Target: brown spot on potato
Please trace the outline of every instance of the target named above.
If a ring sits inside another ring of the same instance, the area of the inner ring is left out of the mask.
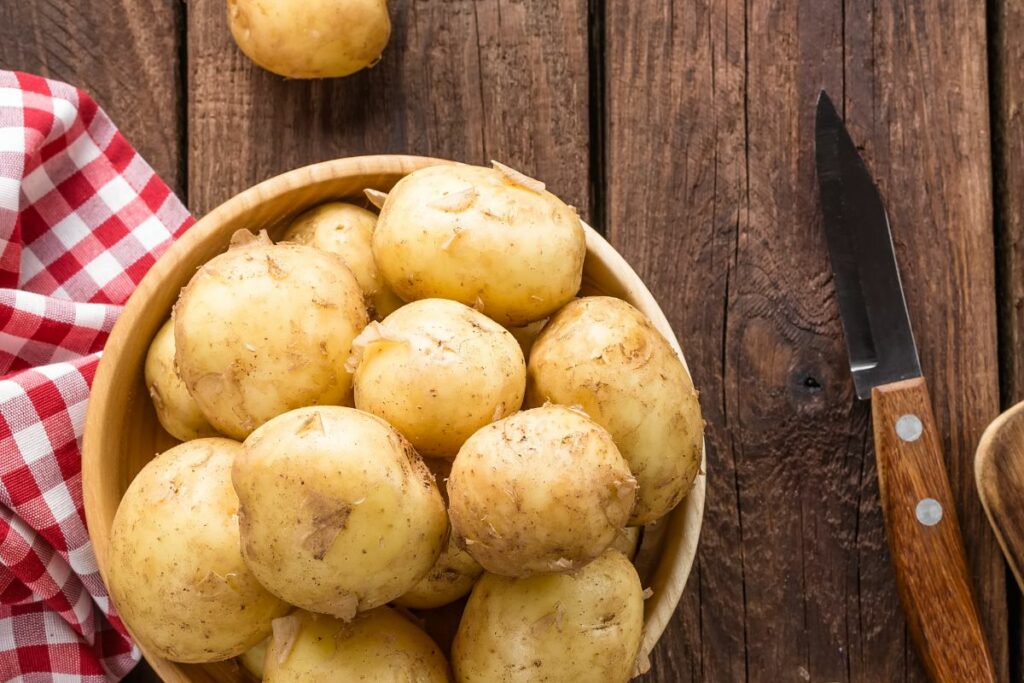
[[[267,254],[265,258],[267,266],[268,273],[274,280],[286,280],[289,274],[288,271],[279,264],[271,255]]]
[[[315,305],[321,308],[328,309],[334,309],[338,308],[338,304],[334,302],[328,300],[322,297],[316,296],[311,300]]]

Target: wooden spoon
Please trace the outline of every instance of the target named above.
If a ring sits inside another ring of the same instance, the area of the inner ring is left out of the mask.
[[[1020,586],[1024,588],[1024,485],[1024,401],[1010,408],[989,425],[982,437],[977,450],[975,462],[976,481],[982,503],[1009,565]]]

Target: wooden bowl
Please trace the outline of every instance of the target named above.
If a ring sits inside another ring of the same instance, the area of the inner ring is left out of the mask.
[[[200,265],[225,250],[233,233],[239,229],[268,229],[272,235],[301,211],[328,200],[348,198],[363,204],[363,188],[390,189],[402,176],[425,166],[449,162],[412,156],[383,155],[340,159],[300,168],[261,183],[223,203],[188,230],[153,267],[130,298],[112,332],[96,373],[84,434],[83,461],[84,504],[90,534],[102,577],[108,576],[109,531],[120,499],[135,475],[156,454],[177,443],[159,425],[143,382],[143,363],[152,338],[169,315],[181,289]],[[653,595],[646,603],[642,654],[649,655],[676,608],[694,560],[703,513],[705,487],[704,465],[689,496],[664,520],[646,533],[637,562],[645,586],[653,588]],[[625,299],[645,313],[683,357],[674,334],[658,304],[629,265],[599,234],[586,226],[588,252],[585,263],[583,293],[603,293]],[[165,682],[247,681],[247,674],[233,661],[207,665],[182,665],[146,654],[149,662]]]

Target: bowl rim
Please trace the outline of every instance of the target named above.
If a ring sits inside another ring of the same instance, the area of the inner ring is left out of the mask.
[[[113,397],[118,395],[115,374],[119,352],[134,331],[121,321],[136,319],[149,301],[150,295],[171,272],[178,259],[168,255],[184,255],[201,248],[207,239],[216,234],[222,224],[236,219],[256,205],[271,201],[302,187],[354,175],[403,176],[424,166],[457,163],[450,160],[414,155],[382,154],[339,158],[299,167],[264,180],[234,195],[199,219],[171,244],[144,276],[125,304],[106,342],[92,383],[82,443],[83,510],[91,545],[108,547],[109,524],[98,526],[90,523],[90,516],[99,523],[102,451],[100,433],[109,401],[92,400],[94,396]],[[676,611],[695,560],[702,526],[706,492],[706,438],[702,446],[700,470],[689,493],[665,518],[687,518],[687,530],[667,580],[669,598],[645,618],[639,661],[645,662]],[[581,220],[585,230],[588,253],[593,253],[604,264],[615,263],[616,274],[629,295],[647,311],[657,312],[649,316],[657,329],[665,336],[692,378],[689,368],[675,333],[654,297],[630,265],[603,236]],[[136,643],[157,673],[166,680],[185,680],[169,669],[175,664],[148,654]],[[106,554],[95,552],[97,566],[105,587],[109,571]],[[102,538],[102,543],[95,543],[96,536]]]

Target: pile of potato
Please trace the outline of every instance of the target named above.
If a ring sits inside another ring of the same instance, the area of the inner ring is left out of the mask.
[[[140,472],[122,499],[111,530],[110,590],[119,611],[147,652],[181,662],[210,662],[236,657],[257,676],[272,682],[311,681],[627,681],[634,672],[642,635],[644,588],[631,560],[639,530],[669,512],[688,493],[700,465],[703,425],[693,383],[670,345],[638,310],[618,298],[579,295],[586,246],[577,213],[535,181],[497,163],[493,169],[454,164],[430,167],[405,176],[388,195],[369,193],[380,214],[346,203],[330,202],[299,216],[275,245],[263,234],[239,233],[228,250],[198,269],[150,347],[144,373],[160,422],[181,444],[159,455]],[[449,657],[420,626],[437,611],[459,620]]]

